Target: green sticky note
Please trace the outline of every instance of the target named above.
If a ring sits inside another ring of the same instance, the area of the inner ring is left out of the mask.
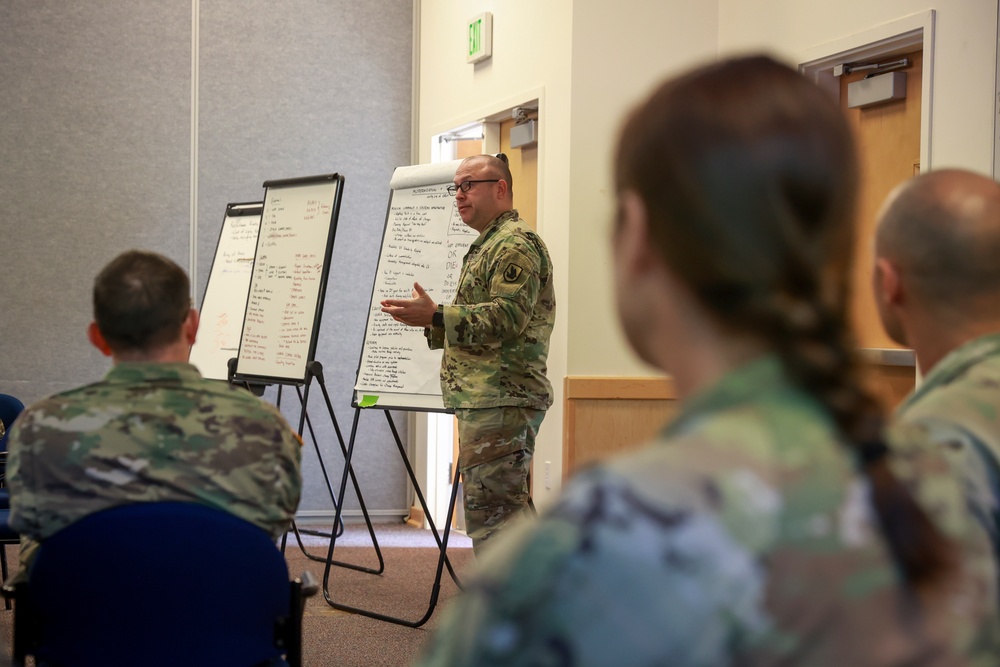
[[[365,408],[373,406],[378,402],[378,396],[372,395],[364,395],[358,405]]]

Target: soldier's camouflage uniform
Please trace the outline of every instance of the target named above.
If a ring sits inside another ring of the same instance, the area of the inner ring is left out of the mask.
[[[517,210],[510,210],[491,222],[471,245],[466,255],[453,304],[443,307],[444,327],[432,327],[426,331],[430,348],[444,348],[440,378],[445,406],[455,408],[459,426],[459,466],[462,472],[467,530],[477,551],[486,540],[527,509],[528,497],[527,479],[537,431],[552,398],[551,385],[545,375],[549,341],[555,318],[555,302],[550,255],[540,237],[518,219]]]
[[[918,443],[899,444],[892,458],[895,471],[912,484],[947,533],[964,543],[962,578],[932,599],[926,616],[918,615],[903,590],[871,515],[867,487],[823,408],[785,379],[777,360],[769,357],[749,363],[685,404],[682,414],[644,449],[588,470],[569,483],[557,504],[537,521],[523,523],[510,531],[477,563],[477,573],[449,609],[417,664],[424,666],[648,666],[697,667],[787,665],[818,667],[996,664],[993,576],[989,540],[964,508],[961,491],[937,447]],[[988,648],[980,663],[963,657]]]
[[[1000,537],[998,533],[998,507],[1000,503],[1000,333],[981,337],[954,349],[937,363],[912,395],[896,411],[896,421],[922,430],[932,440],[941,444],[962,470],[970,502],[993,537],[1000,554]]]
[[[202,378],[194,366],[180,363],[118,363],[102,381],[44,399],[23,412],[10,434],[7,480],[11,496],[10,526],[22,533],[22,567],[32,558],[37,542],[89,514],[121,504],[164,501],[194,502],[222,509],[259,526],[276,538],[285,531],[293,517],[301,494],[300,441],[277,409],[246,391]]]

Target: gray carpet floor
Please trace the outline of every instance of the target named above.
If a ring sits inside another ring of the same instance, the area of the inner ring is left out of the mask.
[[[430,531],[420,530],[401,524],[376,526],[376,532],[386,564],[381,576],[362,573],[341,567],[331,567],[325,594],[322,588],[326,564],[308,559],[290,537],[286,553],[292,577],[306,570],[311,571],[321,584],[320,593],[307,601],[303,633],[303,663],[305,667],[402,667],[411,663],[431,630],[440,618],[442,606],[459,591],[446,570],[443,574],[439,600],[432,616],[422,628],[410,628],[338,610],[327,603],[327,596],[337,604],[356,607],[414,622],[423,617],[429,605],[439,553]],[[334,556],[335,560],[376,568],[378,562],[364,525],[348,527],[344,537],[338,538]],[[465,535],[452,533],[449,539],[448,556],[460,579],[473,559],[471,543]],[[325,559],[328,552],[328,539],[305,538],[307,552]]]

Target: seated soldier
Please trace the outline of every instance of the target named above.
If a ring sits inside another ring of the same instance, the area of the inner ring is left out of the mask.
[[[945,446],[964,473],[970,502],[996,540],[1000,502],[1000,352],[1000,184],[988,177],[963,170],[949,169],[926,173],[903,184],[890,196],[880,216],[876,239],[874,279],[876,302],[885,330],[896,342],[913,348],[924,381],[896,412],[896,422],[925,431],[932,440]]]
[[[129,251],[115,258],[96,277],[93,293],[94,320],[88,328],[89,340],[115,364],[103,380],[44,399],[24,411],[11,431],[9,439],[8,485],[11,493],[10,526],[22,534],[21,567],[13,579],[22,581],[39,542],[88,514],[123,504],[168,501],[199,503],[227,511],[255,524],[276,538],[288,528],[298,504],[301,490],[301,441],[277,409],[244,390],[204,378],[187,360],[199,326],[198,312],[191,307],[187,274],[171,260],[151,252]]]

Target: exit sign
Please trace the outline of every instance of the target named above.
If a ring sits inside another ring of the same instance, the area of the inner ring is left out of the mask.
[[[468,24],[467,63],[476,63],[492,57],[492,14],[488,12],[479,15],[471,19]]]

